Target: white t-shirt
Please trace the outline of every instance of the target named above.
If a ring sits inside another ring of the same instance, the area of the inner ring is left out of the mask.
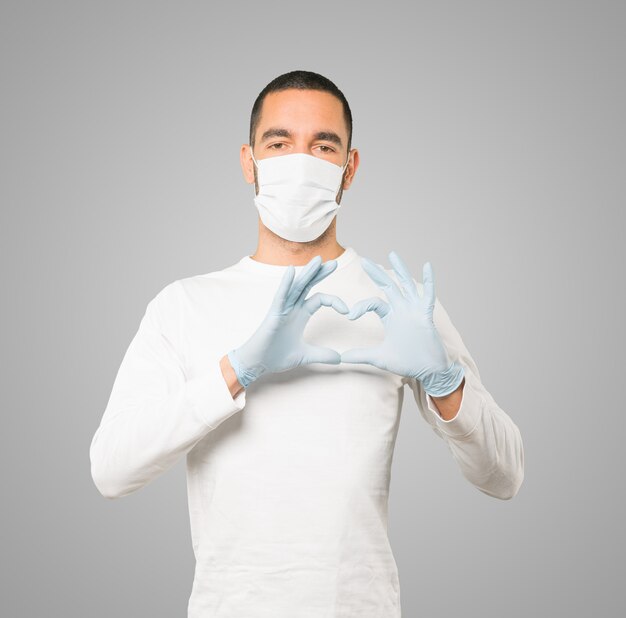
[[[259,326],[268,309],[286,266],[264,264],[245,255],[240,261],[220,271],[177,280],[163,288],[149,304],[119,369],[106,410],[90,446],[91,470],[96,486],[105,497],[118,498],[142,488],[186,455],[190,522],[196,569],[188,610],[188,618],[397,618],[401,615],[398,573],[387,535],[387,510],[390,473],[405,384],[410,386],[424,420],[445,441],[465,477],[482,492],[501,499],[513,498],[523,480],[523,447],[519,429],[481,384],[478,369],[437,298],[433,318],[450,357],[466,367],[462,405],[454,419],[445,422],[419,382],[364,364],[314,364],[263,376],[232,398],[218,363],[229,350],[245,342]],[[331,308],[322,306],[310,319],[304,331],[304,340],[342,352],[349,348],[373,345],[383,340],[384,327],[373,311],[352,322]],[[339,295],[349,307],[362,298],[386,295],[367,275],[354,248],[349,247],[337,258],[338,268],[310,290]],[[393,269],[384,269],[396,280]]]

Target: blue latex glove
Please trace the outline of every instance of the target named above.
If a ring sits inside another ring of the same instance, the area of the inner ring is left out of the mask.
[[[382,268],[367,258],[362,258],[363,267],[373,281],[386,293],[389,303],[378,297],[372,297],[357,302],[346,317],[351,320],[357,319],[367,312],[374,310],[381,319],[385,329],[385,339],[379,346],[365,348],[353,348],[341,354],[341,361],[347,363],[366,363],[397,374],[419,380],[427,393],[434,396],[444,396],[456,390],[463,380],[465,370],[458,362],[451,362],[434,324],[433,315],[435,301],[434,278],[431,263],[427,261],[423,267],[424,296],[420,297],[415,283],[408,269],[397,253],[393,251],[388,256],[402,286],[402,290]]]
[[[317,292],[306,300],[306,295],[313,286],[334,271],[337,265],[336,260],[329,260],[323,264],[320,255],[313,257],[294,282],[295,267],[290,264],[284,274],[271,305],[264,319],[256,331],[244,344],[228,352],[228,357],[240,383],[245,387],[267,372],[282,372],[304,364],[315,363],[339,364],[341,360],[340,354],[332,349],[311,345],[301,340],[302,333],[310,317],[322,306],[330,306],[340,313],[348,314],[348,307],[339,297]]]

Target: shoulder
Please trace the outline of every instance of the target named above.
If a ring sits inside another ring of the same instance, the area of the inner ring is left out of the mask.
[[[180,280],[175,280],[161,287],[153,296],[149,301],[147,305],[146,312],[153,319],[156,324],[163,325],[173,316],[177,313],[180,306]]]
[[[220,305],[224,300],[232,297],[233,289],[241,288],[238,274],[230,268],[211,272],[193,275],[177,279],[163,286],[153,297],[150,302],[151,307],[162,324],[178,321],[189,313],[199,310],[205,311],[210,310],[212,306]]]

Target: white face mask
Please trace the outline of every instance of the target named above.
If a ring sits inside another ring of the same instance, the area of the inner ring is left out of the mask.
[[[252,158],[258,169],[257,178],[260,192],[253,198],[263,224],[276,234],[290,241],[305,242],[316,239],[328,228],[340,205],[335,200],[340,189],[344,171],[349,161],[342,167],[304,152],[265,158],[257,162],[252,154]]]

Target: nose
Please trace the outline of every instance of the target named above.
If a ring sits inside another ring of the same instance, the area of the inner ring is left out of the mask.
[[[308,144],[304,142],[300,143],[295,143],[294,146],[293,152],[295,153],[310,154],[308,146]]]

